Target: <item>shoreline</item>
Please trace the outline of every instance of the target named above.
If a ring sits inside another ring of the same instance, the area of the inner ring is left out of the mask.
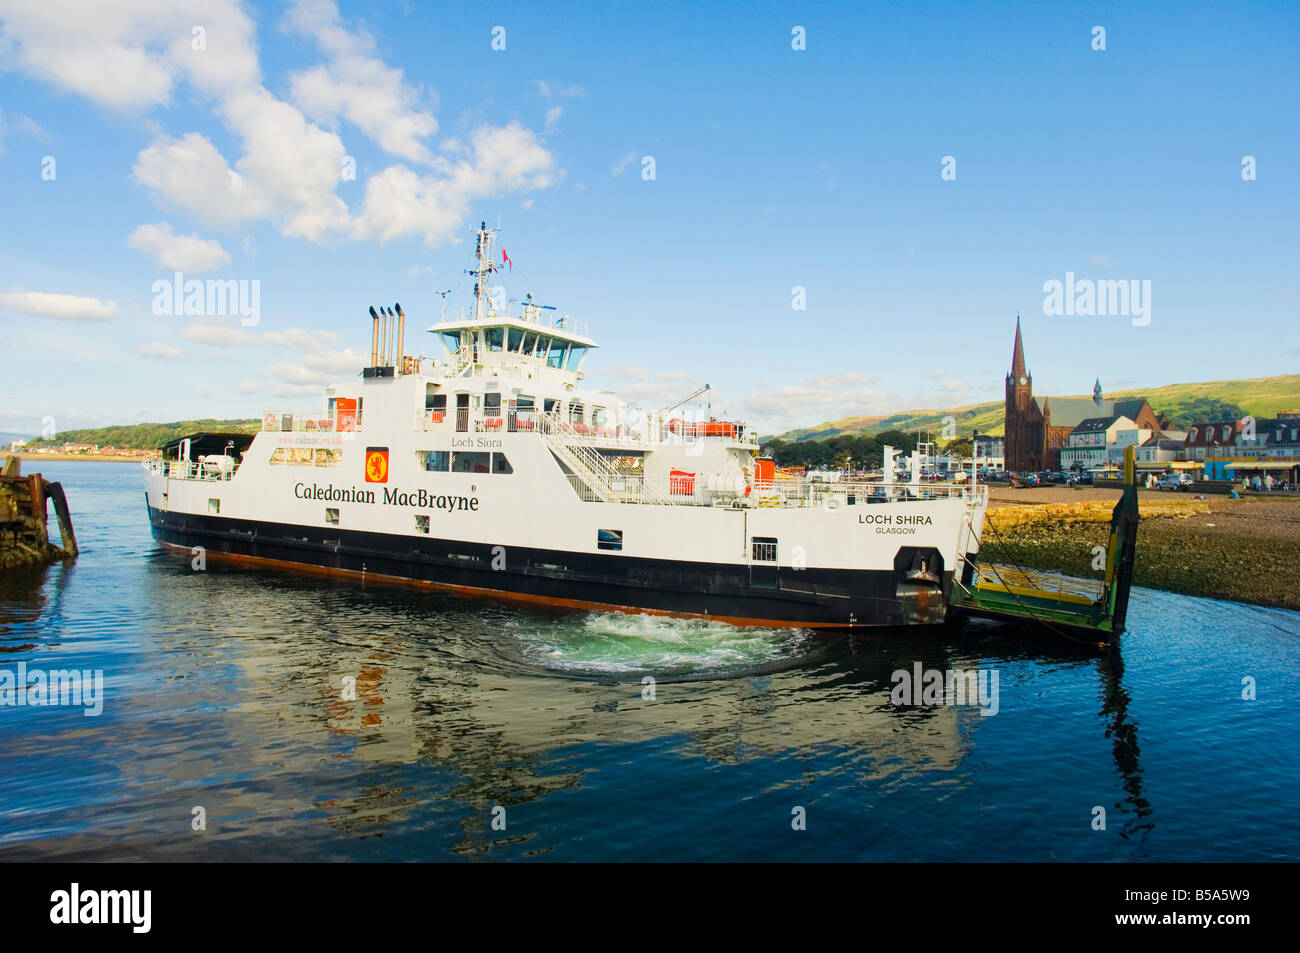
[[[25,464],[31,462],[38,463],[42,461],[61,462],[138,462],[151,458],[141,456],[96,454],[92,455],[82,454],[63,454],[59,453],[43,454],[30,454],[3,452],[0,456],[0,465],[11,457],[17,457]]]
[[[1296,567],[1300,565],[1300,496],[1251,495],[1235,500],[1220,495],[1199,501],[1191,494],[1140,490],[1138,502],[1144,513],[1138,530],[1134,586],[1300,611],[1300,586],[1296,585]],[[1096,579],[1101,574],[1092,568],[1095,547],[1107,545],[1110,517],[1103,522],[1073,520],[1047,510],[1045,504],[1117,500],[1120,490],[1085,488],[1077,491],[1056,487],[1013,491],[998,487],[991,493],[989,513],[994,524],[998,510],[1018,513],[1014,524],[1001,529],[987,522],[980,553],[983,559]],[[1191,515],[1165,515],[1146,505],[1156,502],[1197,501],[1203,509]]]

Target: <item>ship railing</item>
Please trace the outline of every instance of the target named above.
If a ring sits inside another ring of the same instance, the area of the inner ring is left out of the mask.
[[[617,471],[594,485],[590,475],[575,473],[566,476],[580,499],[590,502],[625,502],[691,506],[735,506],[790,509],[809,508],[835,509],[844,506],[869,506],[876,503],[902,503],[954,499],[964,500],[968,509],[982,508],[987,502],[986,487],[937,486],[930,484],[867,484],[847,483],[833,484],[786,481],[770,483],[749,483],[747,493],[737,488],[722,491],[710,490],[709,474],[677,473],[667,479],[647,480],[641,475]]]
[[[452,321],[483,324],[500,322],[504,320],[517,320],[544,330],[547,329],[565,331],[585,337],[589,337],[589,326],[587,322],[578,321],[566,314],[558,314],[553,309],[539,305],[530,305],[526,303],[522,307],[523,314],[511,315],[491,307],[487,308],[482,319],[478,318],[476,305],[468,305],[449,313]]]
[[[215,460],[209,461],[182,461],[153,459],[142,461],[142,467],[148,474],[165,477],[169,479],[220,482],[231,480],[239,467],[239,461],[232,458],[230,463]]]
[[[701,421],[675,419],[659,426],[658,436],[660,443],[680,443],[688,446],[695,443],[704,444],[720,442],[736,443],[754,447],[758,446],[757,434],[742,422],[713,420]]]
[[[265,432],[356,432],[362,430],[362,414],[361,410],[345,411],[296,412],[269,411],[263,414],[261,430]]]

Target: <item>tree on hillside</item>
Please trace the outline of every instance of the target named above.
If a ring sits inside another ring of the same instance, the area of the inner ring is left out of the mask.
[[[887,430],[875,435],[875,439],[881,447],[887,445],[908,454],[912,453],[916,448],[916,437],[898,430]]]
[[[963,437],[949,441],[944,448],[944,453],[950,457],[957,458],[968,458],[973,456],[973,443],[970,437]]]
[[[1195,397],[1163,412],[1171,418],[1175,429],[1184,430],[1199,423],[1227,422],[1241,419],[1247,415],[1241,407],[1233,403],[1216,398],[1202,397]]]

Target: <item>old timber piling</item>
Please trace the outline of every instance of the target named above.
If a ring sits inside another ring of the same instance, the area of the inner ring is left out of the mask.
[[[61,483],[45,481],[40,474],[20,476],[20,458],[11,455],[0,474],[0,571],[20,566],[42,565],[61,559],[76,558],[78,550],[67,501]],[[46,500],[53,502],[63,546],[49,542]]]

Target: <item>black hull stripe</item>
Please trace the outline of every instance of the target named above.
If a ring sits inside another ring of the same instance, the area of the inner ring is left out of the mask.
[[[896,572],[732,565],[503,546],[443,539],[233,519],[211,515],[164,512],[148,506],[153,535],[161,543],[188,550],[201,545],[209,556],[336,574],[362,576],[578,608],[593,608],[711,618],[756,625],[847,628],[940,623],[945,614],[952,573],[944,572],[942,590],[902,598]]]

